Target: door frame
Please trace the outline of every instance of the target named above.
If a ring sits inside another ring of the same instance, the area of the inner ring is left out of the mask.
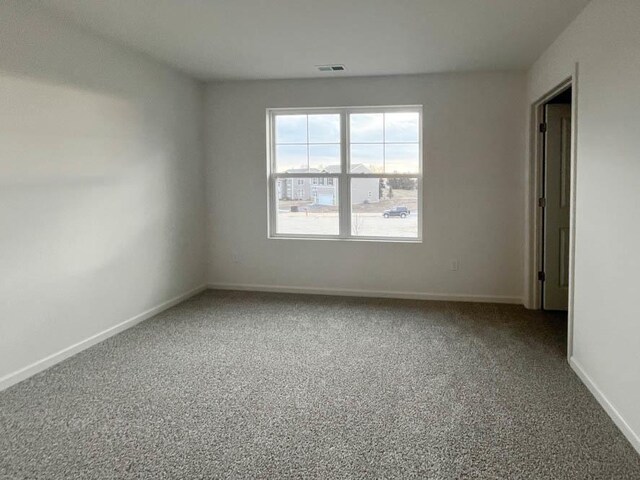
[[[544,122],[544,107],[547,102],[568,88],[572,88],[571,156],[570,189],[570,235],[569,258],[568,317],[567,358],[571,358],[573,349],[574,299],[576,200],[577,148],[578,108],[578,64],[576,63],[574,73],[566,78],[532,104],[530,112],[529,179],[527,204],[528,218],[527,231],[529,242],[528,256],[527,295],[527,307],[533,309],[541,309],[542,301],[542,284],[538,279],[538,272],[542,270],[544,247],[544,217],[542,209],[538,204],[538,200],[544,191],[544,135],[540,132],[539,125]]]

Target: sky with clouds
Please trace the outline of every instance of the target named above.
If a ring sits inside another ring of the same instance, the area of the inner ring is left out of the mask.
[[[349,117],[351,164],[364,164],[374,173],[419,173],[419,114],[415,112],[391,112],[389,113],[352,113]],[[340,115],[336,114],[277,115],[275,125],[276,161],[278,173],[294,168],[310,168],[321,169],[326,166],[340,164]]]

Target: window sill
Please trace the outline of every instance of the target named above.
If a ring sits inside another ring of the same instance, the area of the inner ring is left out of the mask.
[[[266,238],[270,240],[301,240],[322,241],[345,242],[358,242],[379,243],[402,244],[422,244],[423,242],[422,238],[395,238],[373,237],[351,237],[345,238],[326,236],[301,236],[279,235],[270,235]]]

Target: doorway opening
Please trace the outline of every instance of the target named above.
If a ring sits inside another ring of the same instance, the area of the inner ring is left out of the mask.
[[[530,308],[554,312],[552,317],[566,319],[567,325],[567,355],[569,359],[572,354],[573,326],[573,283],[575,236],[575,203],[576,153],[577,83],[578,67],[576,63],[574,74],[533,103],[531,113],[531,177],[529,203],[531,240],[528,299]]]
[[[542,104],[542,121],[539,126],[542,147],[541,194],[538,205],[541,210],[542,230],[541,241],[541,257],[539,279],[541,285],[540,306],[541,310],[568,311],[571,225],[571,169],[572,147],[572,87],[570,85]]]

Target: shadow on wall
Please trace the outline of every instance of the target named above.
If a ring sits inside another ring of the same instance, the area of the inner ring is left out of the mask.
[[[204,195],[199,126],[201,91],[196,83],[137,54],[128,53],[55,18],[32,3],[5,0],[0,5],[0,221],[0,319],[0,378],[39,359],[77,342],[190,289],[205,272],[192,250],[204,249],[204,231],[193,213],[204,206]]]

